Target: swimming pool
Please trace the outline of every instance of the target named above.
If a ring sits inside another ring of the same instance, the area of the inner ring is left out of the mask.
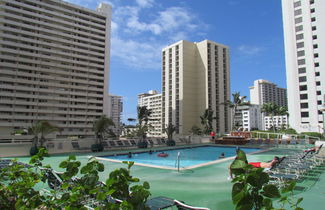
[[[180,149],[155,151],[150,154],[149,152],[133,153],[131,158],[126,154],[120,155],[106,156],[98,157],[99,159],[119,162],[124,161],[134,161],[136,164],[151,167],[163,168],[170,169],[174,169],[178,168],[178,162],[180,168],[193,168],[212,163],[218,162],[218,160],[222,160],[218,157],[224,152],[226,158],[235,156],[236,152],[236,147],[228,147],[206,146],[199,146],[201,147],[184,148]],[[246,153],[251,153],[256,152],[262,150],[257,148],[240,148]],[[159,157],[158,154],[162,152],[169,155],[166,157]]]

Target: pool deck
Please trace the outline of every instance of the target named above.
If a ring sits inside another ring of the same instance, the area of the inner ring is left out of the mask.
[[[164,196],[183,201],[190,205],[197,206],[207,207],[213,210],[230,210],[234,209],[231,198],[232,183],[227,180],[228,174],[228,168],[233,158],[227,158],[214,163],[196,168],[179,171],[162,169],[160,168],[145,167],[140,165],[134,165],[131,169],[132,176],[139,178],[140,182],[147,181],[150,185],[150,191],[153,197],[160,196]],[[322,170],[315,178],[298,183],[302,190],[296,191],[295,196],[304,198],[300,206],[305,209],[322,210],[325,205],[325,174]],[[288,154],[288,148],[275,148],[269,150],[247,155],[248,160],[253,162],[258,161],[267,161],[271,159],[276,155],[280,156]],[[105,165],[105,171],[100,174],[100,178],[103,182],[109,177],[109,173],[118,168],[127,167],[124,163],[99,160]],[[59,171],[64,171],[57,165],[62,161],[67,159],[68,155],[55,155],[44,160],[44,164],[51,164],[53,168]],[[117,154],[118,151],[110,151],[111,152],[77,154],[77,158],[83,165],[86,164],[90,156],[94,155],[98,156]],[[30,157],[22,157],[18,159],[23,162],[28,162]],[[123,150],[123,152],[134,151],[136,150]],[[294,151],[299,151],[296,149],[290,149]],[[162,150],[167,148],[158,148]]]

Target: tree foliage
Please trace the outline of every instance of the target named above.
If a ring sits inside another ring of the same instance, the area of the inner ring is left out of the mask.
[[[292,208],[298,210],[302,209],[297,205],[302,201],[302,197],[295,201],[288,195],[289,192],[293,193],[295,182],[289,182],[281,189],[276,185],[270,183],[270,178],[268,174],[262,170],[264,168],[254,168],[250,165],[247,162],[246,154],[240,149],[237,154],[237,158],[234,160],[230,166],[231,172],[236,176],[233,180],[232,196],[232,200],[236,207],[236,210],[241,210],[252,209],[256,210],[265,209],[269,210],[274,209],[273,202],[276,198],[283,209],[285,204],[290,204]]]
[[[60,163],[59,167],[65,170],[60,176],[63,182],[53,182],[53,177],[47,175],[52,171],[51,166],[42,166],[42,160],[47,154],[46,150],[40,149],[39,153],[31,158],[30,164],[27,168],[27,166],[14,161],[7,167],[0,170],[0,209],[87,209],[86,206],[98,209],[126,209],[130,210],[141,209],[148,209],[145,203],[150,195],[149,189],[150,187],[148,183],[138,184],[139,179],[131,176],[130,172],[133,162],[123,162],[129,165],[125,168],[117,169],[110,173],[109,177],[105,183],[99,181],[99,174],[105,170],[104,165],[94,158],[90,158],[86,165],[82,166],[75,156],[69,156],[68,159]],[[46,192],[38,190],[36,185],[40,183],[46,184],[47,182],[52,183],[52,189]],[[121,200],[121,202],[112,202],[112,198]],[[80,173],[79,177],[75,176]]]
[[[34,135],[33,142],[33,146],[38,146],[43,147],[44,144],[46,140],[46,138],[45,138],[48,134],[59,131],[59,128],[51,124],[47,121],[39,121],[35,123],[30,127],[28,129],[28,133],[32,135]]]
[[[97,142],[99,144],[101,144],[103,140],[106,136],[111,135],[112,132],[111,127],[116,125],[114,123],[110,118],[109,118],[104,115],[102,115],[99,119],[95,120],[93,124],[93,129],[95,133]]]
[[[213,110],[209,109],[206,109],[203,114],[203,115],[200,116],[200,120],[201,124],[203,127],[203,133],[205,134],[209,134],[213,129],[213,125],[212,127],[213,122],[216,118],[217,117],[213,117]]]

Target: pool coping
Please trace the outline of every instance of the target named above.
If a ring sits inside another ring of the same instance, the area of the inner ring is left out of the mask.
[[[232,156],[230,157],[224,158],[204,163],[198,164],[191,166],[187,167],[175,168],[177,167],[160,166],[148,164],[134,162],[134,165],[147,167],[154,168],[169,170],[173,170],[180,171],[193,169],[201,167],[215,164],[228,161],[234,159],[235,159],[236,156]],[[126,161],[124,161],[100,157],[94,157],[98,160],[108,161],[110,162],[121,163]],[[269,149],[261,149],[261,150],[249,153],[247,153],[247,155],[251,155],[260,153],[265,152],[271,150]],[[89,156],[87,157],[92,157],[90,156]]]

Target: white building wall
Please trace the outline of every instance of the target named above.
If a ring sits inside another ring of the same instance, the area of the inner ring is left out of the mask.
[[[300,132],[320,132],[323,125],[323,118],[320,110],[323,100],[322,96],[325,90],[325,75],[321,70],[325,65],[324,61],[325,59],[325,25],[322,23],[325,18],[325,1],[319,0],[308,1],[298,0],[282,0],[283,20],[285,48],[287,84],[288,90],[288,106],[290,126]]]
[[[288,121],[287,116],[273,116],[273,123],[272,121],[272,117],[268,116],[265,116],[263,120],[263,126],[265,129],[266,130],[270,130],[272,127],[274,122],[274,125],[277,129],[288,128]]]
[[[162,125],[161,121],[162,117],[162,110],[161,97],[163,96],[156,91],[150,91],[147,93],[139,94],[138,97],[138,106],[146,106],[148,110],[151,110],[151,115],[150,115],[148,123],[150,126],[147,136],[150,137],[159,137],[163,135],[162,132]]]

